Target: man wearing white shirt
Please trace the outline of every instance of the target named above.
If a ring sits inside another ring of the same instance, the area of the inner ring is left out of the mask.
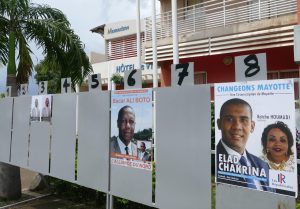
[[[34,121],[39,121],[40,119],[40,111],[38,105],[38,99],[35,99],[35,106],[32,108],[31,113],[31,120]]]
[[[220,117],[217,121],[218,129],[222,132],[222,137],[217,146],[217,182],[225,183],[259,190],[272,191],[269,187],[269,169],[267,163],[250,153],[245,149],[250,133],[254,132],[255,123],[252,119],[252,108],[247,102],[241,99],[235,98],[227,101],[222,105],[220,112]]]
[[[49,106],[49,99],[48,96],[45,100],[45,105],[42,110],[42,120],[45,121],[49,121],[51,116],[51,110]]]
[[[117,153],[117,157],[127,157],[132,156],[136,158],[137,156],[137,147],[135,143],[134,145],[133,139],[135,127],[135,114],[133,108],[130,106],[125,106],[120,109],[118,114],[117,125],[119,130],[119,134],[117,138],[111,141],[111,150],[112,156],[116,157]],[[118,156],[118,154],[122,154],[120,155]]]

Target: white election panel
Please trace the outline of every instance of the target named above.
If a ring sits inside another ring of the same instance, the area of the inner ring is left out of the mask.
[[[190,86],[156,89],[156,152],[157,156],[156,163],[156,206],[161,209],[180,209],[184,208],[193,209],[211,209],[211,136],[210,113],[211,108],[210,99],[210,90],[209,86],[200,85],[202,86]]]
[[[110,95],[108,91],[101,93],[80,93],[78,97],[78,143],[78,160],[77,179],[77,183],[84,186],[104,192],[108,192],[108,180],[109,158],[109,119],[110,115],[109,110],[110,106]]]
[[[216,209],[270,209],[295,209],[296,207],[295,202],[295,198],[276,194],[272,193],[262,192],[254,190],[250,190],[246,188],[239,187],[231,185],[217,184],[216,187]]]
[[[52,125],[51,153],[50,170],[50,175],[65,180],[73,182],[75,179],[75,154],[76,132],[76,94],[62,94],[58,95],[53,95]]]
[[[4,98],[0,100],[0,145],[1,143],[0,150],[0,161],[8,163],[9,161],[10,152],[11,134],[12,116],[13,98]]]
[[[31,97],[27,96],[22,96],[24,97],[20,97],[14,98],[13,121],[12,143],[11,146],[11,164],[19,166],[25,168],[27,167],[28,154],[29,132],[30,111],[31,101]]]
[[[111,164],[111,175],[110,186],[111,184],[110,190],[112,195],[124,198],[129,200],[147,205],[152,205],[152,172],[148,170],[129,167],[122,166],[113,164]]]
[[[32,124],[31,122],[30,133],[29,154],[29,158],[28,165],[29,169],[39,172],[39,173],[48,174],[49,170],[49,163],[50,141],[50,126],[49,122],[33,122]]]

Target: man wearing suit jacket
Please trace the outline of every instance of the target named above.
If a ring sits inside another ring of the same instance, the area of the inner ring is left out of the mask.
[[[119,130],[119,134],[117,138],[112,140],[111,143],[111,152],[113,157],[126,158],[131,158],[133,159],[137,157],[137,147],[132,140],[133,140],[134,133],[135,127],[135,114],[133,108],[130,106],[124,106],[119,110],[118,114],[117,125]]]
[[[245,149],[250,133],[254,132],[255,123],[252,119],[252,108],[247,102],[241,99],[236,98],[226,101],[222,106],[220,112],[220,117],[217,121],[218,128],[221,132],[222,138],[217,145],[217,182],[225,183],[259,190],[272,191],[272,189],[268,187],[269,171],[267,163],[250,153]]]
[[[138,155],[138,159],[144,161],[144,162],[149,161],[151,161],[151,158],[149,153],[147,152],[146,151],[146,146],[145,142],[142,142],[141,141],[139,150]]]

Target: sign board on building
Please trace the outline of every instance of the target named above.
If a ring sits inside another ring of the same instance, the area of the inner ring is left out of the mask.
[[[127,21],[121,21],[116,23],[110,24],[106,24],[104,30],[104,38],[107,40],[118,38],[122,37],[136,34],[137,31],[136,26],[136,20],[131,20]],[[141,21],[141,32],[145,31],[144,30],[144,24],[142,20]]]

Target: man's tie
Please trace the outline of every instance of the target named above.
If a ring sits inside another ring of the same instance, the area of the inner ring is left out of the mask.
[[[129,148],[127,146],[125,147],[126,155],[129,155]]]
[[[251,178],[245,178],[246,184],[247,182],[247,187],[250,188],[257,189],[255,185],[254,180]],[[242,166],[248,166],[246,160],[247,159],[243,156],[241,156],[240,161],[239,161]],[[249,175],[248,177],[250,177]]]

